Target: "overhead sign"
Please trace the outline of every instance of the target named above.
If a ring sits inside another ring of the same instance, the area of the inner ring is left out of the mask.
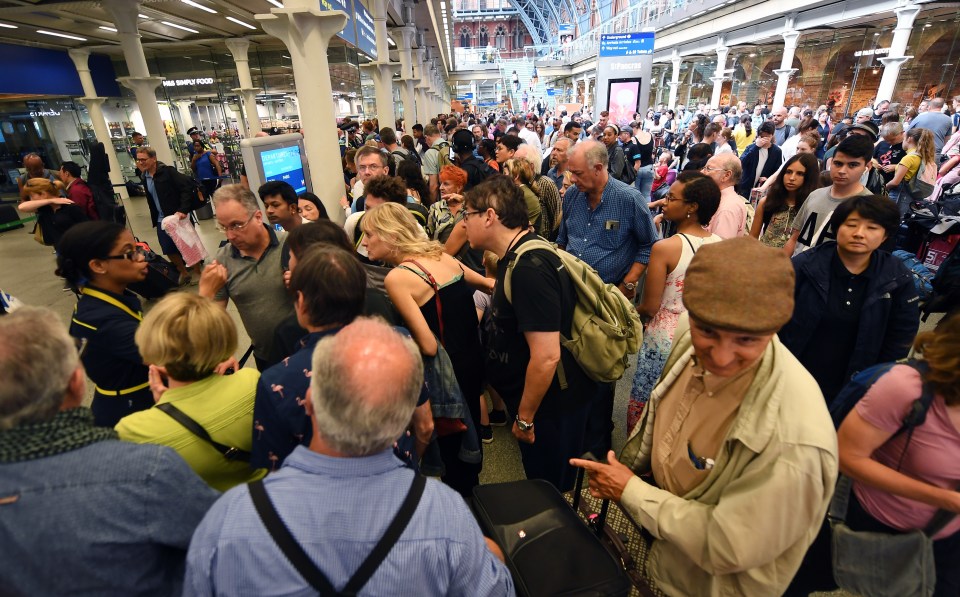
[[[460,95],[455,99],[462,101],[467,100],[473,100],[474,98],[474,94],[472,93],[465,93]]]
[[[554,88],[547,88],[546,91],[548,97],[552,97],[556,95],[556,89]]]
[[[874,55],[889,54],[891,48],[875,48],[877,49],[863,50],[854,52],[854,57],[869,56]]]
[[[320,10],[331,11],[337,10],[342,11],[347,15],[347,21],[345,27],[336,35],[350,44],[356,46],[357,40],[354,19],[354,13],[353,0],[318,0]]]
[[[601,35],[599,57],[618,57],[644,55],[653,54],[655,34],[652,32],[634,32],[636,33],[613,34],[607,34]]]
[[[356,47],[374,60],[378,58],[375,32],[373,20],[371,15],[359,0],[352,0],[354,9],[353,17],[356,24]]]
[[[175,79],[165,79],[162,83],[164,87],[190,86],[203,85],[211,85],[214,83],[214,79],[209,77],[203,78]]]

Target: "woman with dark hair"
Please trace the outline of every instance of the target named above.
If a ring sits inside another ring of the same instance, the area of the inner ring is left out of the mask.
[[[485,164],[493,168],[496,172],[500,172],[500,167],[495,157],[496,153],[496,143],[494,140],[485,138],[478,144],[477,149],[478,153]]]
[[[765,197],[759,201],[749,235],[759,239],[761,243],[771,247],[780,248],[784,246],[792,233],[791,226],[794,217],[810,193],[820,187],[819,180],[819,164],[813,154],[801,153],[791,157],[775,177]]]
[[[795,304],[792,319],[779,333],[780,339],[817,381],[828,405],[853,375],[869,366],[906,357],[918,327],[919,315],[917,295],[912,274],[899,259],[878,248],[899,229],[900,217],[896,205],[886,197],[869,195],[852,197],[836,207],[829,221],[829,229],[836,232],[836,241],[828,241],[795,256],[793,262],[796,275]]]
[[[710,144],[704,143],[697,143],[688,150],[686,156],[686,161],[681,171],[694,171],[698,172],[703,169],[707,162],[714,154]]]
[[[420,167],[410,160],[402,160],[397,168],[397,175],[405,185],[408,202],[418,203],[429,206],[430,195]]]
[[[80,223],[68,230],[60,240],[57,272],[79,296],[70,327],[70,334],[87,342],[81,357],[86,373],[96,386],[91,407],[97,426],[113,427],[123,416],[152,407],[153,401],[148,380],[148,370],[139,353],[134,336],[143,318],[140,300],[127,289],[128,285],[145,279],[147,275],[146,253],[137,245],[132,233],[120,224],[102,221]]]
[[[853,480],[846,522],[851,530],[896,535],[927,528],[939,509],[960,515],[960,329],[960,312],[943,319],[934,331],[919,333],[913,346],[927,369],[923,373],[905,364],[895,365],[877,379],[844,420],[838,431],[839,464],[841,471]],[[955,516],[932,537],[936,578],[933,597],[960,596],[960,517]],[[922,393],[924,384],[932,391],[934,397],[923,422],[908,433],[897,433],[905,416]]]
[[[328,214],[320,199],[315,194],[308,192],[304,192],[298,196],[298,205],[299,211],[304,222],[314,222],[320,219],[329,220]]]
[[[645,328],[627,411],[627,426],[628,434],[637,422],[653,388],[656,384],[670,351],[679,316],[685,311],[682,301],[683,285],[686,269],[697,250],[704,244],[718,242],[723,239],[704,228],[716,212],[720,202],[720,189],[712,178],[698,172],[684,171],[670,187],[662,211],[663,218],[677,226],[677,234],[653,244],[643,290],[643,298],[637,308],[643,320],[649,320]]]
[[[418,166],[422,165],[422,159],[416,147],[413,137],[409,135],[403,135],[400,141],[402,147],[408,151],[410,159],[417,163]]]

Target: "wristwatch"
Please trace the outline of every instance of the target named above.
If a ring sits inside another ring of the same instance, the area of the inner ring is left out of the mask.
[[[631,291],[635,290],[637,285],[635,282],[623,282],[623,285],[626,290]]]
[[[521,419],[519,415],[516,415],[516,421],[517,425],[521,432],[525,432],[533,430],[534,426],[534,423],[529,423]]]

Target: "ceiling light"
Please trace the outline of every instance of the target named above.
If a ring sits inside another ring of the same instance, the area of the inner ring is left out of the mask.
[[[177,24],[167,21],[161,21],[161,23],[165,25],[192,33],[198,34],[199,31]]]
[[[100,26],[99,29],[107,31],[114,33],[116,33],[119,31],[115,28],[106,26]]]
[[[292,58],[288,55],[283,54],[282,57],[285,58],[290,59]]]
[[[283,7],[282,3],[278,0],[266,0],[275,6],[279,8],[283,8]]]
[[[225,17],[230,21],[245,27],[252,30],[256,30],[257,28],[245,22],[230,16]]]
[[[18,28],[17,26],[4,23],[0,23],[0,28],[7,28],[14,29]]]
[[[390,46],[396,46],[395,42],[390,38],[388,36],[388,42]]]
[[[218,64],[214,61],[202,59],[198,59],[199,61],[208,63],[213,64]]]
[[[151,18],[143,14],[138,14],[139,18],[144,19],[148,19]]]
[[[217,11],[198,3],[193,0],[181,0],[183,3],[205,11],[212,14],[217,14]]]
[[[82,37],[65,34],[41,29],[42,30],[37,30],[37,33],[53,36],[81,41],[87,41],[87,39]]]

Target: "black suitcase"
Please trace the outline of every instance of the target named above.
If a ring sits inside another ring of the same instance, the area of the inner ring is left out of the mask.
[[[129,289],[145,299],[157,299],[162,297],[179,286],[179,272],[173,264],[160,255],[155,255],[148,263],[148,273],[146,279],[128,286]]]
[[[13,229],[19,229],[24,227],[19,214],[14,204],[0,204],[0,232],[1,232]]]
[[[481,527],[501,548],[512,574],[518,595],[529,597],[553,595],[574,596],[627,596],[632,585],[621,564],[584,522],[552,484],[542,480],[527,480],[478,486],[473,489],[474,508]]]

